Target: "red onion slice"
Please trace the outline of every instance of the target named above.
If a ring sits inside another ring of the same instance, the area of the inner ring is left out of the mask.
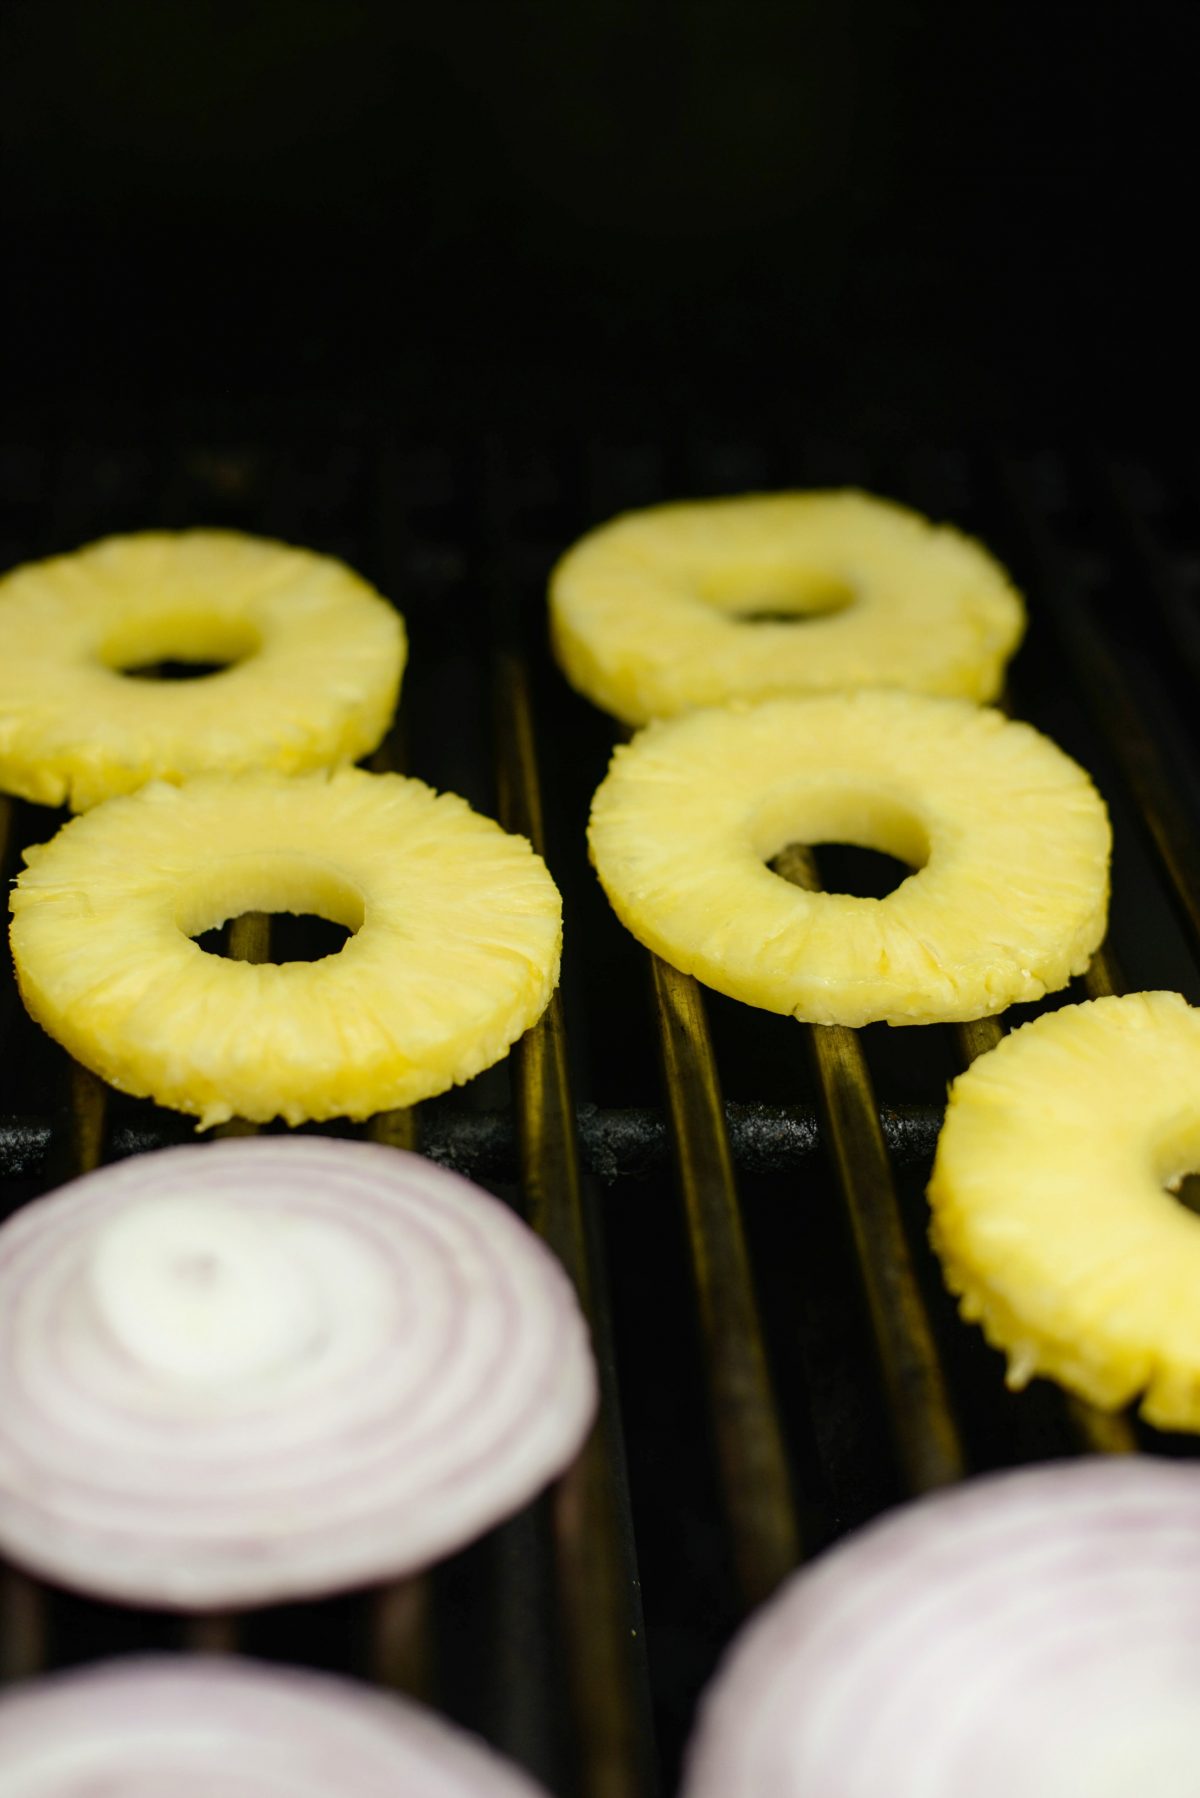
[[[39,1574],[99,1596],[184,1609],[224,1608],[308,1596],[414,1571],[473,1539],[534,1495],[573,1458],[595,1414],[596,1380],[587,1334],[569,1279],[543,1244],[497,1199],[420,1157],[377,1145],[298,1136],[229,1141],[149,1153],[93,1173],[15,1214],[0,1233],[0,1547]]]
[[[0,1791],[10,1798],[213,1798],[437,1798],[546,1798],[540,1787],[473,1738],[413,1704],[323,1675],[250,1663],[165,1656],[107,1664],[29,1683],[0,1698]]]
[[[684,1798],[1027,1798],[1193,1798],[1200,1792],[1200,1468],[1182,1462],[1093,1460],[988,1477],[893,1512],[795,1577],[740,1635],[706,1697],[689,1756]]]

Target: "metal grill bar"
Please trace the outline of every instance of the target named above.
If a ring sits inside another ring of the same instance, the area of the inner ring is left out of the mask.
[[[248,912],[232,920],[228,928],[227,951],[229,958],[259,965],[271,960],[270,923],[270,914],[258,912]]]
[[[183,1621],[182,1634],[184,1646],[193,1653],[216,1655],[237,1653],[240,1643],[240,1626],[237,1617],[231,1614],[213,1613],[186,1617]]]
[[[429,1703],[435,1696],[436,1682],[435,1613],[434,1574],[425,1573],[385,1584],[373,1592],[368,1599],[366,1669],[377,1684]],[[418,1106],[408,1106],[374,1114],[364,1129],[368,1141],[410,1152],[418,1152],[421,1132]],[[396,538],[401,529],[395,493],[380,492],[372,509],[379,522],[380,556],[387,574],[398,573],[400,559]],[[407,722],[402,703],[397,717],[369,764],[374,773],[403,773],[407,765]],[[380,468],[387,466],[387,457],[380,457]]]
[[[1174,649],[1193,684],[1200,682],[1200,618],[1193,597],[1175,574],[1155,532],[1137,510],[1128,481],[1117,469],[1106,465],[1099,470],[1099,484],[1106,518],[1115,524],[1119,550],[1141,588],[1152,596],[1169,634]]]
[[[0,1677],[7,1681],[31,1676],[45,1668],[51,1654],[50,1623],[45,1588],[18,1569],[6,1563],[0,1566]],[[62,1063],[65,1088],[63,1102],[67,1110],[65,1134],[61,1110],[47,1139],[52,1161],[62,1169],[61,1179],[97,1166],[103,1149],[106,1090],[72,1060]],[[4,959],[8,966],[0,985],[0,1047],[8,1048],[10,1026],[17,1012],[16,983],[7,954],[7,929]],[[52,466],[44,470],[46,498],[39,504],[36,533],[39,548],[44,550],[53,531],[56,493]],[[6,874],[16,807],[0,794],[0,874]]]
[[[17,1569],[6,1565],[0,1571],[0,1669],[7,1680],[30,1676],[46,1665],[50,1651],[50,1620],[44,1587]],[[65,1138],[60,1141],[57,1156],[63,1181],[87,1173],[99,1166],[103,1156],[108,1089],[94,1075],[70,1059],[65,1065],[67,1115],[65,1121]]]
[[[1171,890],[1195,948],[1200,949],[1200,846],[1189,813],[1180,802],[1163,756],[1145,721],[1135,692],[1097,617],[1085,604],[1076,575],[1044,521],[1022,470],[1007,462],[999,472],[1001,491],[1015,521],[1037,576],[1038,597],[1089,704],[1089,709],[1137,803],[1139,813],[1169,878]]]
[[[406,1107],[375,1114],[368,1122],[366,1132],[368,1139],[389,1146],[413,1152],[420,1147],[420,1128],[418,1107]],[[407,759],[405,751],[405,728],[403,722],[397,721],[369,764],[376,773],[403,772]],[[403,1606],[397,1601],[393,1607],[397,1616],[402,1614],[410,1620],[428,1606],[418,1606],[415,1601]],[[381,1625],[383,1637],[390,1640],[395,1633],[392,1623],[384,1621]],[[385,1664],[399,1664],[391,1653],[384,1656]]]
[[[6,1050],[17,1005],[15,977],[6,947],[0,958],[0,1046],[0,1055]],[[13,807],[8,798],[0,793],[0,878],[6,891],[10,874],[9,851],[12,832]]]
[[[48,1663],[48,1637],[45,1595],[37,1583],[15,1567],[5,1564],[0,1569],[0,1682],[9,1683],[35,1675]]]
[[[269,913],[249,912],[230,920],[226,934],[226,953],[229,959],[261,964],[270,960],[271,946],[270,941],[271,929]],[[214,1139],[242,1138],[259,1134],[261,1127],[256,1123],[237,1116],[213,1128],[211,1134]]]
[[[102,1081],[89,1070],[72,1061],[68,1071],[69,1111],[69,1171],[63,1178],[72,1178],[92,1171],[100,1166],[103,1157],[108,1100],[108,1089]]]
[[[553,1500],[555,1537],[573,1697],[580,1740],[579,1781],[586,1798],[639,1798],[653,1790],[648,1678],[640,1596],[625,1477],[603,1274],[595,1222],[586,1206],[579,1170],[561,996],[556,992],[542,1019],[513,1051],[523,1187],[530,1222],[555,1251],[573,1278],[590,1325],[602,1378],[602,1411],[585,1451],[557,1485]],[[544,853],[544,827],[528,679],[521,660],[507,653],[500,657],[496,682],[500,817],[506,827],[527,836],[539,853]]]
[[[966,1472],[964,1449],[905,1233],[871,1079],[861,1044],[853,1031],[835,1026],[807,1026],[810,1051],[820,1090],[828,1144],[847,1207],[884,1386],[896,1450],[907,1487],[917,1494],[957,1480]],[[812,854],[793,844],[771,864],[783,878],[814,892],[821,889]]]
[[[374,1116],[365,1127],[369,1138],[411,1148],[414,1133],[425,1156],[476,1180],[516,1180],[519,1170],[516,1130],[510,1112],[495,1109],[432,1114],[422,1107]],[[660,1111],[648,1107],[604,1108],[582,1104],[577,1107],[577,1132],[582,1170],[606,1182],[659,1180],[671,1166],[671,1132]],[[806,1104],[785,1105],[725,1100],[725,1127],[735,1168],[749,1174],[793,1173],[823,1151],[818,1113]],[[889,1155],[896,1166],[922,1167],[930,1161],[940,1124],[940,1112],[932,1103],[884,1106],[879,1117]],[[34,1171],[45,1162],[53,1127],[48,1116],[36,1115],[0,1120],[0,1178]],[[116,1158],[162,1146],[162,1128],[114,1121],[108,1132],[108,1148]]]
[[[1111,944],[1105,942],[1093,957],[1091,963],[1084,976],[1084,984],[1089,999],[1116,996],[1126,991],[1127,987]]]
[[[785,1451],[774,1398],[737,1191],[718,1076],[702,996],[695,979],[650,956],[665,1091],[678,1180],[686,1212],[693,1276],[698,1300],[723,1497],[731,1532],[740,1593],[748,1609],[765,1599],[798,1562],[800,1548]]]
[[[372,1596],[368,1626],[367,1670],[376,1683],[427,1702],[434,1696],[432,1608],[432,1579],[428,1576],[416,1576],[407,1580],[393,1582]]]

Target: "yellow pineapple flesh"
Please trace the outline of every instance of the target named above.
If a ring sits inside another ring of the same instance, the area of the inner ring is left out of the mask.
[[[82,809],[155,778],[177,781],[197,772],[269,769],[290,773],[356,760],[379,744],[394,711],[406,654],[403,620],[367,582],[333,558],[220,529],[111,537],[79,551],[17,568],[0,582],[0,788],[40,803]],[[231,664],[199,679],[167,682],[129,678],[123,670],[166,661]]]
[[[978,1018],[1058,988],[1085,968],[1105,929],[1111,836],[1106,810],[1085,772],[1032,727],[963,701],[878,690],[701,711],[651,725],[617,752],[593,803],[589,839],[593,863],[616,913],[636,937],[665,960],[733,998],[819,1024],[918,1023]],[[767,862],[793,843],[848,843],[889,853],[919,870],[883,899],[802,891],[771,871]]]
[[[978,542],[892,502],[850,490],[759,495],[666,505],[628,514],[590,532],[563,556],[550,579],[550,620],[555,653],[570,682],[600,706],[631,725],[730,700],[867,686],[886,686],[986,700],[995,697],[1024,627],[1024,605],[1001,567]]]
[[[1143,1415],[1162,1428],[1200,1430],[1200,1219],[1171,1196],[1182,1175],[1200,1169],[1200,1014],[1175,993],[1149,991],[1064,1008],[1016,1030],[954,1082],[929,1189],[934,1244],[964,1317],[981,1324],[990,1342],[1008,1356],[1009,1384],[1020,1388],[1035,1374],[1047,1374],[1097,1406],[1113,1410],[1141,1397]]]
[[[20,989],[31,1014],[80,1061],[120,1089],[199,1116],[202,1128],[238,1115],[255,1121],[353,1117],[411,1104],[469,1078],[498,1060],[544,1009],[558,979],[562,907],[551,876],[524,838],[508,834],[453,794],[436,794],[420,781],[349,768],[328,775],[199,777],[180,787],[155,782],[69,822],[48,844],[30,851],[12,897],[11,941]],[[316,913],[355,931],[340,951],[319,961],[258,965],[207,954],[192,938],[246,910]]]

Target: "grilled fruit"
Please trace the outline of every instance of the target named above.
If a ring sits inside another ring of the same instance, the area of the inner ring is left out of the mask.
[[[193,530],[110,538],[72,554],[17,568],[0,582],[0,788],[40,803],[82,809],[155,778],[177,781],[200,771],[236,772],[265,768],[291,773],[353,761],[379,744],[393,713],[407,650],[401,617],[365,581],[334,559],[225,530]],[[198,679],[171,681],[128,678],[124,671],[163,663],[228,664]]]
[[[626,515],[589,533],[562,557],[550,581],[550,615],[554,649],[568,680],[596,703],[630,725],[729,700],[881,685],[988,701],[999,692],[1005,665],[1022,637],[1025,609],[1002,568],[977,542],[893,503],[854,490],[750,496],[661,506]]]
[[[402,777],[342,768],[331,775],[200,777],[180,787],[155,782],[69,822],[48,845],[30,850],[12,898],[12,944],[21,994],[34,1017],[79,1060],[119,1088],[198,1115],[204,1127],[238,1115],[255,1120],[354,1117],[409,1104],[461,1082],[495,1062],[542,1012],[557,981],[561,936],[560,897],[544,865],[525,841],[472,811],[464,800]],[[257,965],[207,954],[192,938],[246,910],[320,914],[355,931],[339,952],[318,961]]]
[[[1170,1195],[1185,1174],[1200,1167],[1200,1014],[1175,993],[1150,991],[1063,1008],[1013,1032],[955,1081],[928,1192],[933,1212],[932,1238],[964,1317],[981,1324],[988,1339],[1008,1356],[1008,1384],[1020,1388],[1035,1374],[1046,1374],[1099,1407],[1118,1408],[1140,1396],[1146,1419],[1163,1428],[1200,1430],[1200,1220]]]
[[[1083,969],[1104,934],[1111,832],[1104,805],[1084,772],[1036,730],[960,700],[867,690],[701,712],[651,725],[616,755],[592,805],[591,856],[613,907],[631,932],[666,961],[736,999],[817,1023],[920,1023],[977,1018],[1058,988]],[[800,890],[773,872],[767,863],[792,843],[848,843],[887,852],[919,870],[882,900]]]

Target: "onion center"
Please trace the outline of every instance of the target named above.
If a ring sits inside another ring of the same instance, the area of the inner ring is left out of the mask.
[[[275,1232],[230,1201],[215,1196],[209,1199],[162,1198],[131,1204],[101,1230],[94,1245],[89,1272],[93,1299],[105,1328],[126,1353],[159,1382],[214,1389],[265,1375],[311,1355],[324,1333],[324,1308],[315,1275]]]

